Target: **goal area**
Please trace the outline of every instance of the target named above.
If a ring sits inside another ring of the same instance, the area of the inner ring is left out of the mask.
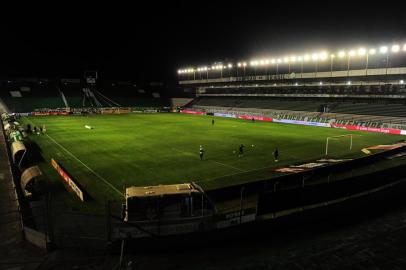
[[[328,137],[326,139],[325,151],[325,155],[327,155],[332,152],[337,148],[341,150],[345,149],[349,149],[349,151],[351,151],[353,146],[353,134],[347,134],[343,135],[340,135]]]

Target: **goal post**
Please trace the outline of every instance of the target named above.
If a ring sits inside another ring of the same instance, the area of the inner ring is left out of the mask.
[[[351,151],[352,150],[353,142],[353,134],[344,134],[346,135],[342,135],[327,137],[326,140],[325,155],[328,155],[329,146],[329,142],[332,140],[340,139],[341,138],[345,137],[350,138],[349,150]]]

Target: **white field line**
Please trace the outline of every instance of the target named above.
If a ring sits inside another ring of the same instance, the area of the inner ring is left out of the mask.
[[[202,180],[202,182],[207,181],[213,181],[222,178],[232,176],[239,175],[243,173],[247,173],[257,171],[268,169],[274,169],[278,168],[278,167],[274,165],[269,165],[271,166],[260,167],[262,168],[257,168],[249,170],[241,171],[243,172],[237,173],[228,174],[221,176],[217,177],[208,179],[206,180]],[[296,158],[291,155],[285,155],[293,159],[295,159]],[[289,166],[289,164],[285,164],[287,165],[282,165],[285,166]]]
[[[216,161],[212,160],[208,160],[210,161],[224,166],[232,168],[241,172],[245,172],[247,171],[238,168],[231,165],[226,164]]]
[[[258,171],[266,169],[277,168],[273,165],[274,166],[270,165],[272,166],[268,166],[260,168],[252,169],[253,170],[248,170],[238,173],[228,174],[221,176],[205,180],[200,181],[203,182],[207,181],[208,182],[216,180],[222,178],[232,176],[239,175],[243,173],[247,173],[251,172]]]
[[[238,168],[231,165],[226,164],[213,160],[208,160],[208,161],[216,163],[223,166],[231,168],[237,170],[241,172],[245,172],[247,171]],[[189,155],[196,157],[199,155],[195,154],[194,154],[190,152],[180,150],[176,148],[171,148],[174,150],[181,153]]]
[[[47,134],[45,133],[46,136],[62,149],[76,160],[80,163],[92,173],[106,184],[122,196],[123,196],[122,192],[116,188],[107,180],[101,176],[96,172],[88,166],[73,154],[63,146],[57,142],[57,141]]]
[[[78,158],[74,155],[68,150],[60,144],[54,139],[46,133],[43,133],[57,145],[67,153],[72,156],[72,157],[78,161],[86,168],[97,177],[110,187],[115,191],[119,193],[122,197],[123,195],[121,191],[120,191],[116,188],[108,181],[97,173],[92,169],[84,163]],[[27,118],[27,119],[31,124],[35,126],[35,124],[31,120]]]

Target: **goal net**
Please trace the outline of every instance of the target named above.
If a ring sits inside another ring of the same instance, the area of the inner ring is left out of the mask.
[[[347,153],[352,150],[353,144],[353,134],[344,134],[346,135],[342,135],[327,137],[326,140],[325,155],[332,154],[343,154]]]

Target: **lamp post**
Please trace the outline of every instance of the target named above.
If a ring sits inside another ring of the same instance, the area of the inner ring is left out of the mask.
[[[316,59],[315,66],[315,76],[317,79],[318,67],[318,59]]]
[[[335,57],[335,55],[333,54],[331,55],[330,56],[330,65],[331,77],[333,77],[333,65]]]
[[[366,55],[366,63],[365,68],[366,72],[366,76],[368,75],[369,61],[369,55],[374,55],[376,53],[376,49],[372,48],[371,50],[370,48]]]
[[[386,75],[388,75],[389,60],[389,55],[387,52],[386,57]]]

